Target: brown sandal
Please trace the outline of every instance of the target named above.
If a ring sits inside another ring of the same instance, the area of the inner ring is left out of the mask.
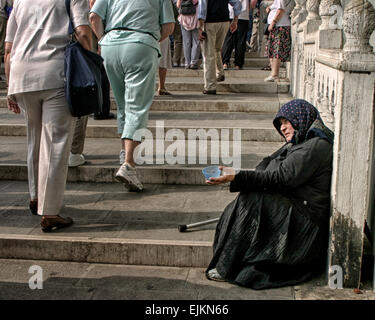
[[[73,220],[71,218],[67,217],[68,218],[63,218],[59,216],[55,217],[57,218],[48,218],[42,217],[41,226],[43,232],[48,232],[55,231],[55,230],[67,227],[73,224]]]
[[[158,94],[159,96],[164,95],[173,95],[165,89],[160,89],[158,92]]]

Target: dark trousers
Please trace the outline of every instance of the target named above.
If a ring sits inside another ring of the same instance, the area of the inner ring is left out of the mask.
[[[102,65],[101,72],[101,85],[102,89],[103,101],[102,108],[100,114],[106,116],[108,116],[110,112],[110,85],[109,80],[107,76],[105,68]]]
[[[245,55],[246,47],[246,38],[248,30],[249,20],[238,20],[238,27],[236,31],[232,33],[228,30],[223,46],[222,51],[222,58],[223,64],[229,64],[231,56],[233,49],[235,50],[235,58],[234,63],[236,66],[243,67]]]

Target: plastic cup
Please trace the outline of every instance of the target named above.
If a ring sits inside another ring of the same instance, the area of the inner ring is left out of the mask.
[[[202,169],[202,172],[206,179],[207,180],[209,180],[212,176],[212,178],[216,178],[220,177],[221,173],[219,166],[210,166]]]

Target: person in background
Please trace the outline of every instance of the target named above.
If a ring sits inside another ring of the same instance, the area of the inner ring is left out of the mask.
[[[105,67],[117,104],[118,133],[120,134],[122,148],[125,152],[125,160],[115,175],[116,179],[124,183],[126,188],[131,191],[143,191],[143,186],[137,177],[136,164],[134,158],[134,150],[140,143],[141,139],[140,130],[147,128],[149,110],[154,96],[156,80],[156,73],[159,65],[160,49],[159,42],[165,40],[169,41],[168,36],[172,34],[175,23],[173,9],[171,0],[130,0],[126,1],[108,0],[96,0],[90,14],[90,21],[94,32],[98,38]]]
[[[1,61],[4,61],[4,57],[5,49],[4,51],[5,45],[5,40],[6,32],[8,17],[10,10],[10,9],[13,5],[13,0],[0,0],[0,49]],[[9,12],[6,12],[8,8]]]
[[[186,15],[181,13],[178,18],[179,23],[180,21],[183,42],[183,46],[185,59],[185,69],[198,69],[200,65],[198,65],[201,52],[200,47],[198,36],[198,32],[199,26],[197,4],[198,6],[198,0],[192,0],[193,5],[196,7],[196,13],[192,15]],[[177,8],[181,7],[182,0],[177,0]]]
[[[64,218],[59,215],[63,202],[67,176],[69,151],[72,143],[74,119],[70,113],[65,96],[64,83],[64,52],[70,41],[70,36],[68,32],[69,18],[65,5],[61,5],[61,0],[14,0],[12,13],[9,18],[5,43],[5,70],[8,87],[8,108],[15,113],[20,113],[20,108],[24,110],[27,126],[27,134],[28,154],[27,158],[30,201],[29,207],[32,214],[42,215],[41,224],[42,230],[46,232],[69,226],[74,222],[71,218]],[[88,19],[89,5],[87,0],[71,0],[71,18],[76,38],[86,50],[91,50],[91,31]],[[39,18],[38,22],[39,28],[35,28],[35,18]]]
[[[177,6],[176,7],[177,0],[172,1],[175,14],[174,16],[176,21],[175,27],[172,35],[173,39],[173,67],[180,67],[182,66],[184,62],[183,43],[181,28],[180,24],[178,20],[178,15],[179,17]]]
[[[230,66],[230,61],[233,49],[234,49],[235,53],[234,62],[235,69],[239,70],[243,68],[244,63],[245,59],[246,45],[246,38],[248,29],[249,21],[249,9],[255,7],[257,0],[251,0],[251,5],[249,0],[241,0],[242,10],[239,16],[238,21],[238,26],[237,30],[232,33],[229,29],[225,38],[222,50],[222,56],[223,68],[227,70]],[[233,20],[234,14],[232,6],[228,5],[229,10],[230,14],[230,19]]]
[[[267,51],[271,66],[271,75],[264,79],[265,82],[274,82],[278,80],[280,67],[282,62],[290,61],[291,43],[291,23],[289,6],[292,0],[274,0],[273,4],[267,8],[268,16],[268,29],[269,33],[267,47]]]
[[[204,83],[204,87],[203,94],[216,94],[216,83],[218,82],[225,81],[225,77],[224,72],[221,55],[221,51],[225,36],[225,35],[229,27],[231,32],[237,31],[238,17],[241,12],[241,4],[240,0],[200,0],[198,6],[198,10],[199,28],[198,37],[201,42],[201,46],[203,59]],[[232,21],[229,25],[229,16],[228,3],[233,6],[234,12],[234,16]]]

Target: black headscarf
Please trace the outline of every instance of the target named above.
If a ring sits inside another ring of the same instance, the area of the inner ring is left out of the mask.
[[[333,132],[328,128],[324,124],[317,109],[310,103],[302,99],[295,99],[282,106],[273,121],[273,124],[282,137],[283,135],[280,129],[281,127],[280,119],[283,118],[289,121],[295,130],[294,135],[291,141],[292,144],[297,144],[316,136],[323,138],[333,144]]]

